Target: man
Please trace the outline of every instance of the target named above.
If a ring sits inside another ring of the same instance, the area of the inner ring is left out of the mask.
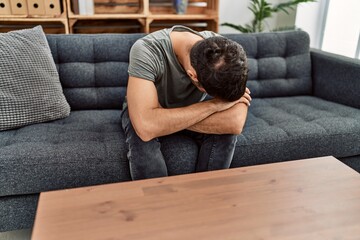
[[[128,155],[131,175],[134,180],[138,179],[167,176],[167,169],[164,158],[160,149],[160,137],[181,131],[199,141],[199,153],[196,171],[202,171],[229,168],[234,153],[237,136],[241,132],[246,120],[247,110],[251,100],[250,93],[246,87],[247,75],[247,61],[245,53],[241,46],[234,42],[209,31],[197,32],[183,26],[175,26],[169,29],[160,30],[146,36],[135,43],[130,51],[129,70],[129,77],[127,91],[127,107],[122,116],[122,125],[124,129],[129,150]],[[204,101],[206,94],[210,95],[213,99]]]

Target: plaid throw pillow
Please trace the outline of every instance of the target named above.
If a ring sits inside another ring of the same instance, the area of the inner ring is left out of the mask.
[[[5,130],[19,127],[35,123],[39,123],[66,117],[70,112],[70,107],[65,98],[53,58],[47,41],[41,25],[34,28],[3,33],[0,33],[0,130]]]

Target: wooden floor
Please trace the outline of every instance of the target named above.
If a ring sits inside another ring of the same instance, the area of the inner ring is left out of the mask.
[[[30,240],[31,238],[31,229],[26,229],[22,230],[14,231],[4,232],[0,232],[0,240]]]

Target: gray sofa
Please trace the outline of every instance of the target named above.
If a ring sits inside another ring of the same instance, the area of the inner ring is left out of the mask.
[[[126,155],[127,148],[120,122],[121,109],[126,92],[127,78],[128,54],[132,45],[142,34],[101,34],[97,35],[48,35],[47,37],[59,74],[65,96],[72,108],[71,115],[64,119],[0,132],[0,232],[31,227],[34,220],[39,193],[45,191],[125,181],[130,181],[129,169]],[[226,36],[242,44],[248,55],[250,68],[248,86],[251,90],[253,99],[243,133],[239,136],[232,167],[237,167],[329,155],[333,155],[360,172],[360,61],[309,49],[309,37],[304,31],[251,34],[230,34]],[[170,175],[190,173],[194,172],[197,153],[197,144],[179,133],[160,139]],[[189,159],[182,159],[182,152],[191,153]],[[173,144],[174,139],[183,139],[182,144]]]

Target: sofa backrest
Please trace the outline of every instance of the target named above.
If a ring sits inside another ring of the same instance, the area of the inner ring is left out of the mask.
[[[130,49],[136,40],[145,34],[75,34],[73,35],[47,35],[50,48],[57,67],[65,96],[70,105],[72,110],[95,109],[121,109],[126,93],[126,89],[128,77],[127,71],[128,67]]]
[[[311,62],[309,44],[310,41],[307,33],[303,31],[286,31],[282,32],[261,33],[249,34],[225,34],[223,35],[241,44],[247,53],[249,69],[249,76],[247,85],[250,89],[253,97],[276,97],[300,95],[310,95],[312,92],[311,69]]]
[[[127,72],[130,48],[143,34],[75,34],[73,35],[47,35],[48,40],[59,74],[66,98],[73,110],[86,109],[121,109],[125,98],[128,76]],[[309,47],[309,35],[302,31],[289,31],[285,32],[246,34],[223,34],[227,37],[241,44],[244,48],[248,56],[249,70],[249,78],[248,85],[254,97],[275,97],[311,94],[312,89],[311,82],[311,67]]]

